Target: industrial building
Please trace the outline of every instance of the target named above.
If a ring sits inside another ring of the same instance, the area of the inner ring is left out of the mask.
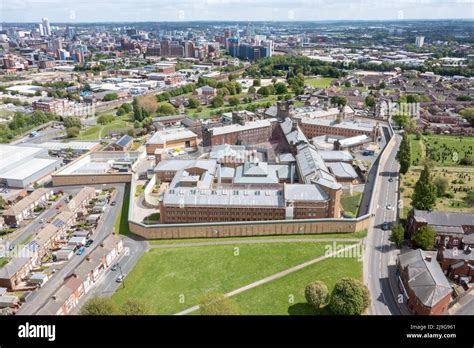
[[[44,148],[29,146],[0,145],[0,174],[0,181],[12,188],[24,188],[33,184],[39,180],[47,176],[61,167],[62,160],[55,158],[48,157],[48,150]]]

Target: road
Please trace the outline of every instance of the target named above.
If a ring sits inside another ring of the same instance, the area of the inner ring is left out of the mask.
[[[395,157],[400,143],[400,137],[395,133],[395,143],[387,148],[388,154],[386,160],[381,165],[379,176],[377,184],[373,212],[375,216],[372,220],[368,233],[365,246],[364,269],[364,275],[365,281],[369,288],[372,298],[371,305],[369,309],[369,313],[375,315],[397,315],[401,314],[393,295],[389,280],[389,263],[391,263],[393,256],[393,249],[389,240],[390,231],[383,231],[381,227],[384,222],[395,223],[397,219],[398,193],[398,182],[399,164]],[[391,205],[392,209],[387,209],[387,205]]]
[[[39,311],[62,283],[67,276],[71,274],[92,250],[113,231],[116,216],[121,208],[120,203],[115,206],[108,206],[100,221],[95,233],[93,235],[94,243],[90,248],[86,248],[86,252],[82,255],[74,255],[72,259],[67,262],[61,269],[57,271],[51,279],[40,289],[32,294],[28,301],[24,303],[16,315],[32,315]],[[114,200],[121,202],[123,201],[125,185],[113,185],[117,190],[116,195]]]

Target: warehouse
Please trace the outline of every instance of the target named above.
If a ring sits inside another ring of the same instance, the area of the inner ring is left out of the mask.
[[[43,148],[23,146],[0,145],[0,158],[3,158],[0,162],[0,180],[8,186],[14,188],[24,188],[35,183],[42,178],[50,174],[61,167],[61,160],[48,157],[48,150]]]

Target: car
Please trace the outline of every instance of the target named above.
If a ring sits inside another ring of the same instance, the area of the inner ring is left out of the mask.
[[[114,264],[113,266],[112,264],[111,271],[116,271],[118,268],[118,264]]]
[[[10,243],[9,250],[10,251],[12,251],[14,249],[15,245],[11,244]]]
[[[388,180],[389,182],[393,182],[394,181],[392,177],[391,176]]]
[[[111,204],[111,206],[115,206],[116,205],[116,201],[113,201]]]
[[[116,278],[116,282],[120,283],[123,282],[124,278],[125,278],[125,274],[123,274]]]
[[[85,252],[85,247],[80,247],[82,248],[79,248],[76,254],[76,255],[80,256],[81,255]]]
[[[17,228],[20,226],[16,223],[14,223],[10,225],[10,228]]]
[[[383,230],[385,231],[390,229],[390,223],[388,222],[384,222],[382,226],[382,230]]]
[[[57,209],[61,209],[63,206],[60,204],[58,204],[58,206],[57,204],[55,208]]]
[[[392,210],[392,205],[390,204],[389,203],[386,207],[387,210]]]
[[[94,240],[90,239],[86,241],[88,242],[85,243],[85,247],[89,247],[93,242],[93,241]]]
[[[43,217],[40,221],[40,224],[42,224],[46,222],[46,221]]]

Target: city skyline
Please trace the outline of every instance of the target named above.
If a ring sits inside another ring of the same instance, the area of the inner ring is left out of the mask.
[[[191,0],[165,1],[142,0],[135,2],[120,0],[109,0],[97,4],[90,0],[80,1],[67,1],[59,2],[55,0],[23,0],[8,2],[1,0],[0,5],[0,22],[36,22],[45,16],[52,22],[68,23],[165,21],[169,22],[204,21],[325,21],[343,20],[370,21],[405,20],[470,19],[474,17],[474,2],[468,1],[433,0],[429,1],[394,1],[378,2],[374,0],[336,0],[331,2],[324,0],[299,0],[290,2],[286,0],[267,1],[243,0],[205,0],[195,1]],[[252,6],[252,11],[247,10]]]

